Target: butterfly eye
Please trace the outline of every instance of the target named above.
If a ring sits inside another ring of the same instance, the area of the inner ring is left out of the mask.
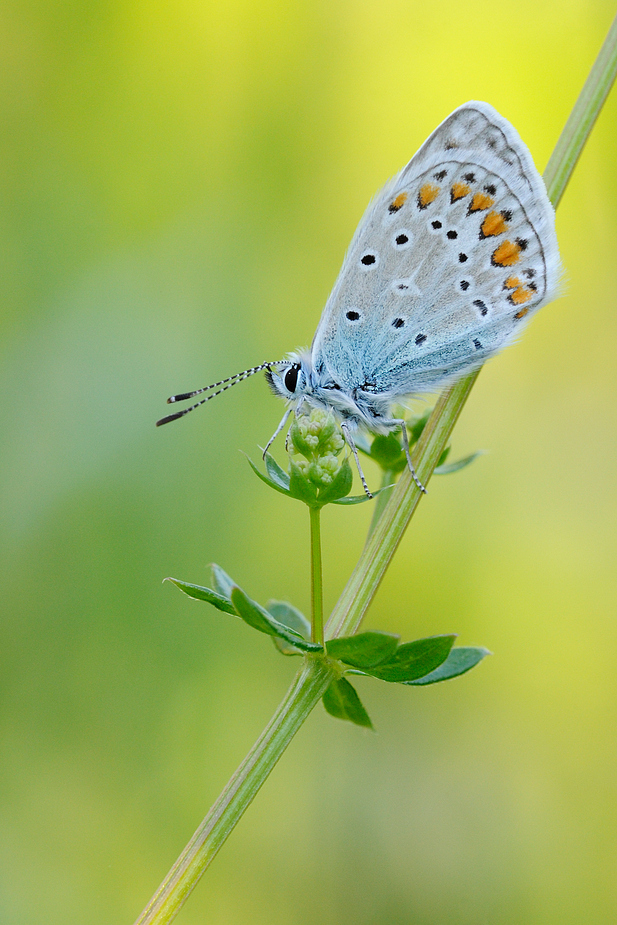
[[[294,393],[296,389],[298,377],[300,369],[300,364],[293,364],[287,371],[284,376],[284,382],[285,386],[290,393]]]

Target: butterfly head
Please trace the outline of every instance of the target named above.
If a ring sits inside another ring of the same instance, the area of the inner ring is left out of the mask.
[[[277,364],[276,368],[266,370],[266,379],[274,394],[291,403],[295,403],[313,393],[314,387],[311,374],[312,370],[309,354],[294,353],[290,355],[289,360],[282,364]]]
[[[342,385],[335,381],[323,362],[314,363],[312,355],[308,351],[290,354],[288,361],[268,370],[266,376],[273,393],[284,400],[297,411],[306,403],[312,407],[325,409],[333,414],[339,419],[354,425],[363,425],[376,432],[381,432],[381,423],[383,418],[388,416],[391,399],[389,395],[382,395],[368,385],[359,383],[357,387],[346,384]]]

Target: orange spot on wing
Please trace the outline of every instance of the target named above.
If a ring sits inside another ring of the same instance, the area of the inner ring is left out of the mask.
[[[520,319],[522,318],[528,313],[529,309],[527,308],[523,308],[516,313],[515,316],[516,319]]]
[[[425,208],[437,198],[440,188],[430,183],[425,183],[420,189],[418,196],[418,204],[421,209]]]
[[[520,259],[521,247],[516,243],[508,241],[504,241],[492,254],[491,260],[494,265],[503,266],[510,266],[514,264]]]
[[[466,184],[459,182],[455,182],[451,188],[451,197],[452,203],[466,196],[471,192],[471,188]]]
[[[504,286],[509,289],[515,289],[521,285],[519,278],[515,277],[509,277],[505,282]]]
[[[533,294],[531,290],[523,286],[519,286],[509,297],[513,304],[520,305],[518,304],[523,304],[531,299]]]
[[[389,212],[393,213],[399,210],[404,204],[408,197],[408,192],[403,192],[399,193],[391,203],[389,207]]]
[[[493,206],[495,202],[493,198],[485,193],[481,192],[475,194],[469,207],[469,212],[481,211]]]
[[[484,220],[481,227],[481,232],[484,237],[495,236],[499,235],[505,232],[508,227],[502,214],[497,212],[491,211]]]

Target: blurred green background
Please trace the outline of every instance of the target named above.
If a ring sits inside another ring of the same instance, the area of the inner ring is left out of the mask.
[[[97,0],[7,0],[0,14],[2,113],[1,245],[2,705],[0,920],[5,925],[104,925],[133,921],[284,694],[298,663],[276,655],[268,639],[161,584],[164,575],[204,582],[207,563],[215,559],[256,599],[286,598],[308,609],[307,511],[258,483],[238,450],[256,456],[283,412],[262,381],[251,380],[179,423],[155,430],[169,393],[201,386],[309,342],[355,226],[370,198],[453,108],[471,98],[489,101],[515,124],[542,170],[614,15],[614,3],[580,0],[496,6],[487,2],[337,2]],[[453,457],[481,448],[490,452],[461,474],[434,481],[364,624],[411,637],[456,630],[461,644],[485,644],[496,654],[460,681],[418,690],[357,680],[379,734],[369,735],[315,710],[178,919],[215,925],[443,925],[605,923],[617,920],[617,674],[616,580],[617,96],[612,94],[558,212],[557,226],[566,272],[566,295],[539,314],[520,343],[485,368],[455,432]],[[326,599],[332,606],[360,551],[370,505],[324,512]]]

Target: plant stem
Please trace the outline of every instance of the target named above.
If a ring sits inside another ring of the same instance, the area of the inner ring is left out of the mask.
[[[371,536],[381,516],[383,510],[388,499],[388,492],[381,491],[375,499],[371,521],[368,532],[367,539]],[[396,473],[392,470],[384,470],[382,474],[381,489],[387,488],[394,484],[396,480]]]
[[[318,508],[309,507],[310,517],[311,559],[311,638],[313,642],[323,644],[324,639],[323,626],[323,584],[322,573],[320,517],[322,511]]]
[[[605,40],[588,76],[545,169],[544,177],[549,197],[555,208],[559,203],[575,166],[617,74],[617,15],[610,26]]]
[[[279,708],[204,820],[153,898],[137,921],[135,925],[161,925],[172,921],[210,862],[246,809],[296,732],[314,707],[335,675],[328,659],[307,657],[304,664]],[[382,577],[422,496],[406,469],[390,495],[355,568],[329,620],[327,629],[330,636],[353,633],[376,592]],[[551,202],[557,205],[617,72],[617,18],[611,28],[546,169],[545,178]],[[476,371],[445,391],[439,398],[414,452],[414,465],[421,483],[427,484],[479,372]],[[319,564],[319,607],[321,612],[321,568]],[[311,537],[315,527],[311,518]]]
[[[285,698],[253,747],[232,777],[155,894],[134,925],[160,925],[171,922],[194,888],[201,876],[249,805],[291,740],[320,698],[335,675],[331,662],[321,657],[317,658],[307,656],[301,669],[294,680]]]
[[[368,539],[357,564],[331,615],[326,628],[327,637],[353,634],[357,629],[366,610],[376,592],[382,577],[422,496],[407,467],[393,489],[388,492],[389,496],[379,520]],[[444,391],[439,398],[416,446],[413,458],[415,471],[423,485],[427,485],[478,374],[478,370]]]

